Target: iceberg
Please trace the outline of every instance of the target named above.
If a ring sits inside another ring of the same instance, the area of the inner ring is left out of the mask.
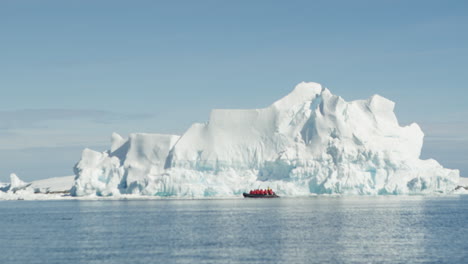
[[[21,180],[15,173],[11,173],[10,176],[10,183],[8,184],[2,184],[2,186],[0,186],[0,191],[2,192],[15,193],[22,190],[31,190],[33,189],[29,188],[31,185],[31,183],[27,183]]]
[[[394,112],[395,103],[376,94],[366,100],[359,100],[348,102],[317,83],[302,83],[297,85],[291,93],[266,108],[246,110],[218,109],[211,111],[208,123],[194,123],[182,136],[171,135],[135,133],[124,138],[114,132],[110,149],[102,153],[85,148],[80,160],[74,167],[75,181],[70,193],[75,196],[99,195],[108,196],[131,194],[166,197],[189,198],[238,196],[249,189],[271,187],[279,194],[289,196],[320,194],[367,195],[445,193],[452,192],[459,182],[459,171],[444,168],[434,159],[420,160],[424,134],[416,123],[406,126],[400,126]]]
[[[70,197],[68,194],[70,189],[73,185],[75,176],[57,177],[34,181],[28,183],[21,180],[15,173],[10,173],[10,183],[0,183],[0,200],[52,200],[67,199],[71,198],[75,199],[79,197]]]
[[[15,173],[11,173],[10,176],[10,183],[8,184],[1,184],[0,187],[0,200],[15,200],[17,199],[24,200],[24,196],[28,197],[34,194],[34,190],[30,187],[32,183],[27,183],[21,180]]]

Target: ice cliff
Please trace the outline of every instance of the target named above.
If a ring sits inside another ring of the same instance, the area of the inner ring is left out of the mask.
[[[455,188],[459,180],[459,170],[444,169],[436,160],[420,160],[424,134],[416,123],[401,128],[393,111],[395,103],[376,94],[366,100],[347,102],[316,83],[299,83],[291,93],[264,109],[242,110],[213,110],[207,123],[194,123],[182,136],[134,133],[125,139],[114,133],[110,150],[101,153],[85,148],[80,161],[75,166],[75,181],[72,191],[73,196],[134,194],[179,197],[214,197],[237,196],[248,189],[272,187],[277,193],[285,195],[332,194],[402,194],[448,192]]]

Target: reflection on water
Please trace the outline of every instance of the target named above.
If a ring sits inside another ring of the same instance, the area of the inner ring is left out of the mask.
[[[102,201],[0,202],[2,235],[0,239],[0,255],[5,257],[0,263],[325,263],[363,263],[367,262],[390,263],[425,263],[430,262],[463,263],[468,254],[468,229],[464,226],[468,216],[468,197],[431,198],[419,197],[320,197],[297,199],[180,200],[120,201]]]

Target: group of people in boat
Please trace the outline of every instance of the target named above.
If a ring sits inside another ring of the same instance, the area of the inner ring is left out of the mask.
[[[274,195],[275,193],[272,189],[268,187],[267,189],[259,189],[251,190],[249,194],[254,195]]]

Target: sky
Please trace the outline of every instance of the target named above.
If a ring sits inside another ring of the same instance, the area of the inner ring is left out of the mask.
[[[346,100],[365,99],[377,93],[397,103],[395,110],[401,125],[417,122],[426,134],[422,157],[436,159],[446,167],[460,169],[462,176],[468,176],[468,53],[468,1],[399,0],[311,1],[124,1],[0,0],[0,181],[7,182],[12,171],[26,181],[73,174],[73,168],[85,147],[101,151],[109,149],[112,131],[125,136],[133,132],[182,134],[193,122],[206,122],[212,108],[263,108],[290,92],[301,80],[318,82]]]

